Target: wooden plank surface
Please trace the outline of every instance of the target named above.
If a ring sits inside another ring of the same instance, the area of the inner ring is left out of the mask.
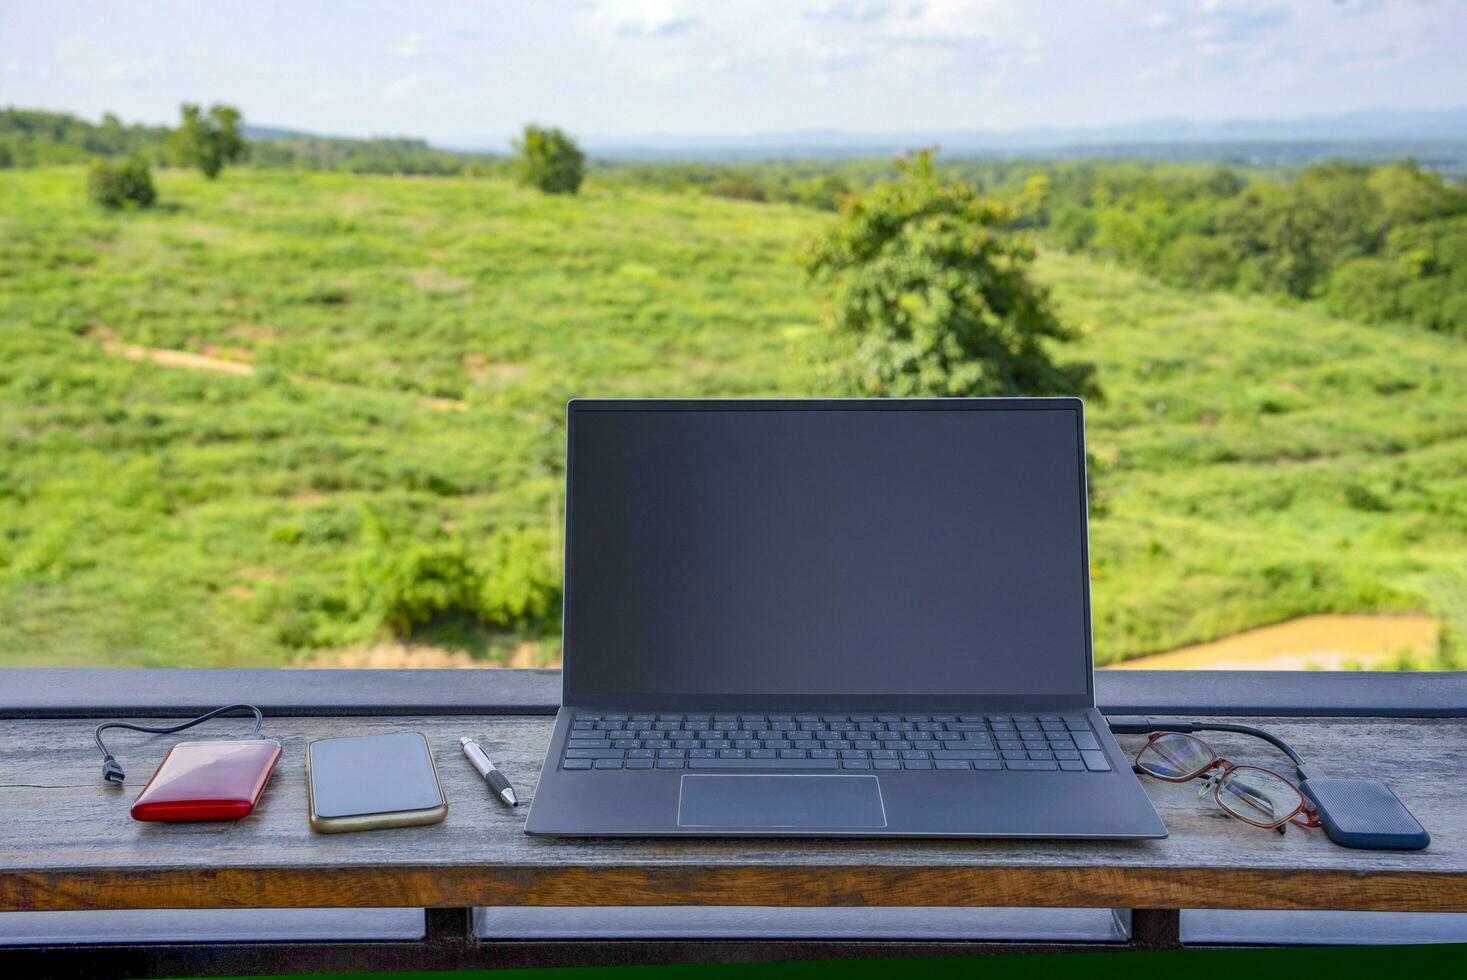
[[[1142,779],[1172,833],[1168,840],[1139,842],[794,840],[580,840],[531,838],[521,832],[527,806],[512,811],[493,801],[457,747],[461,734],[476,736],[529,803],[553,720],[534,716],[267,719],[265,734],[285,744],[283,759],[254,816],[234,823],[178,825],[140,824],[128,818],[128,805],[176,738],[114,733],[113,749],[130,775],[126,789],[104,785],[89,723],[78,720],[0,720],[0,910],[215,907],[545,905],[911,905],[1286,908],[1467,911],[1467,797],[1459,774],[1467,767],[1467,724],[1459,720],[1270,719],[1266,725],[1332,776],[1383,776],[1433,835],[1432,848],[1415,854],[1338,848],[1317,831],[1266,832],[1224,817],[1191,787]],[[323,836],[309,830],[303,764],[305,742],[330,735],[378,733],[421,730],[432,743],[451,808],[445,823],[430,827]],[[1208,738],[1228,758],[1287,768],[1275,750],[1246,736],[1219,734]],[[1122,737],[1122,747],[1133,751],[1139,737]]]

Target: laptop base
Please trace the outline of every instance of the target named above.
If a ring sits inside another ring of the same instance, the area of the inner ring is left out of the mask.
[[[1029,770],[1005,769],[784,772],[670,769],[624,770],[565,770],[561,763],[575,710],[562,708],[527,822],[526,833],[551,836],[712,837],[917,837],[1092,839],[1154,839],[1166,837],[1166,829],[1097,711],[1087,711],[1110,768],[1104,771]]]

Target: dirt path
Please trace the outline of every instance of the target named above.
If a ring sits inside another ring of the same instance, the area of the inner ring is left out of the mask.
[[[176,350],[152,348],[110,340],[102,340],[102,349],[135,362],[150,361],[164,366],[198,370],[212,371],[240,376],[252,376],[255,372],[254,365],[239,361]]]
[[[323,652],[309,661],[298,666],[316,668],[362,668],[419,669],[456,668],[495,668],[500,667],[525,668],[560,667],[559,656],[548,662],[542,661],[540,651],[535,644],[525,643],[514,649],[507,663],[491,663],[475,659],[465,652],[418,644],[380,644],[372,647]]]
[[[1112,664],[1109,669],[1299,670],[1308,668],[1341,669],[1349,662],[1365,668],[1394,660],[1403,649],[1420,656],[1436,650],[1440,626],[1434,619],[1423,615],[1331,614],[1308,616],[1240,633],[1215,641]]]
[[[98,338],[103,350],[134,362],[149,362],[168,367],[224,373],[239,376],[253,376],[256,370],[254,365],[244,360],[226,358],[173,349],[153,348],[118,341],[109,329],[99,328],[92,331],[92,335]],[[440,411],[467,411],[468,405],[464,400],[429,396],[415,396],[421,405]],[[300,375],[290,375],[292,381],[303,384],[330,385],[349,388],[357,386]]]

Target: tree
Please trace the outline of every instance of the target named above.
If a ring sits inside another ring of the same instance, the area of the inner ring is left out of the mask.
[[[1402,295],[1411,280],[1409,272],[1396,261],[1371,257],[1363,257],[1346,261],[1331,271],[1324,305],[1334,314],[1368,323],[1377,323],[1404,318],[1407,314]]]
[[[808,179],[799,185],[796,195],[798,202],[817,209],[828,211],[835,211],[843,197],[850,193],[850,186],[845,178],[834,174],[827,174]]]
[[[1050,228],[1050,239],[1061,248],[1068,251],[1080,251],[1090,246],[1096,236],[1098,224],[1094,210],[1083,206],[1071,204],[1063,207],[1056,213]]]
[[[1172,285],[1182,288],[1209,290],[1228,289],[1235,283],[1237,275],[1237,259],[1227,241],[1218,237],[1189,233],[1180,236],[1167,245],[1160,254],[1158,271],[1162,279]]]
[[[1296,189],[1261,182],[1251,186],[1224,207],[1221,222],[1241,263],[1240,282],[1243,287],[1268,292],[1280,292],[1301,298],[1310,298],[1328,268],[1320,250],[1321,230],[1329,218],[1320,212],[1315,196],[1299,194]]]
[[[1100,211],[1096,220],[1096,229],[1093,241],[1095,246],[1100,252],[1123,262],[1139,262],[1146,257],[1155,243],[1144,220],[1138,214],[1133,204],[1109,207]]]
[[[175,161],[182,166],[196,166],[209,179],[215,179],[226,164],[235,162],[244,158],[248,147],[240,132],[241,114],[237,109],[220,104],[212,105],[206,114],[198,106],[185,103],[181,107],[181,124],[170,136],[169,143]]]
[[[1211,196],[1218,198],[1227,198],[1235,196],[1245,187],[1245,180],[1234,171],[1225,167],[1217,167],[1212,170],[1202,183],[1203,189]]]
[[[584,179],[584,155],[573,140],[559,129],[527,125],[521,138],[511,143],[519,154],[517,168],[521,181],[546,193],[557,194],[575,194]]]
[[[1092,364],[1056,364],[1047,345],[1073,338],[1051,312],[1047,293],[1028,278],[1033,251],[1026,238],[1001,230],[1014,217],[1009,205],[980,195],[968,184],[937,175],[928,150],[904,162],[899,179],[880,183],[842,203],[840,222],[811,246],[806,262],[812,278],[829,294],[827,322],[832,332],[850,343],[849,356],[833,370],[835,385],[853,394],[884,396],[945,396],[1099,394]]]
[[[1013,203],[1015,214],[1014,226],[1026,228],[1043,227],[1048,225],[1050,220],[1049,205],[1053,192],[1052,182],[1049,177],[1041,174],[1027,176],[1023,189]]]
[[[765,189],[754,177],[746,175],[736,175],[716,180],[708,185],[703,193],[712,196],[756,202],[763,202],[767,200]]]
[[[1378,199],[1382,225],[1388,230],[1404,225],[1427,222],[1438,217],[1467,209],[1467,195],[1446,185],[1439,175],[1421,171],[1414,160],[1408,160],[1403,163],[1380,166],[1369,173],[1368,186]]]
[[[1379,198],[1367,184],[1371,169],[1362,165],[1334,162],[1310,167],[1300,174],[1293,186],[1296,210],[1317,216],[1312,228],[1317,251],[1325,268],[1330,268],[1346,260],[1377,251],[1383,237],[1383,216]]]
[[[130,206],[145,208],[151,206],[157,198],[148,163],[139,157],[134,157],[117,164],[95,159],[88,169],[87,182],[88,195],[93,202],[103,207],[114,210]]]

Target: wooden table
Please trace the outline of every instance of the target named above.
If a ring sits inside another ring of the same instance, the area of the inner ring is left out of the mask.
[[[1172,834],[1167,840],[1139,842],[716,840],[582,840],[531,838],[521,832],[527,807],[512,810],[495,803],[457,748],[460,735],[475,735],[529,803],[553,721],[546,716],[267,718],[265,734],[284,743],[283,759],[254,816],[228,824],[154,825],[131,822],[126,809],[173,739],[114,733],[113,749],[132,777],[123,791],[103,783],[89,722],[78,720],[0,720],[0,911],[154,908],[425,907],[430,913],[430,940],[468,944],[468,908],[493,905],[1030,906],[1142,909],[1134,926],[1141,942],[1175,943],[1175,909],[1203,908],[1467,911],[1467,797],[1460,774],[1467,769],[1467,723],[1456,719],[1270,719],[1262,723],[1331,775],[1384,777],[1433,835],[1428,851],[1409,853],[1348,850],[1330,843],[1320,831],[1264,832],[1223,816],[1191,786],[1142,779]],[[381,733],[408,729],[428,735],[451,807],[444,823],[432,827],[322,836],[309,830],[303,764],[305,742],[330,735]],[[1247,736],[1219,734],[1208,738],[1228,758],[1288,769],[1278,752]],[[1133,751],[1141,739],[1122,736],[1121,747]]]

